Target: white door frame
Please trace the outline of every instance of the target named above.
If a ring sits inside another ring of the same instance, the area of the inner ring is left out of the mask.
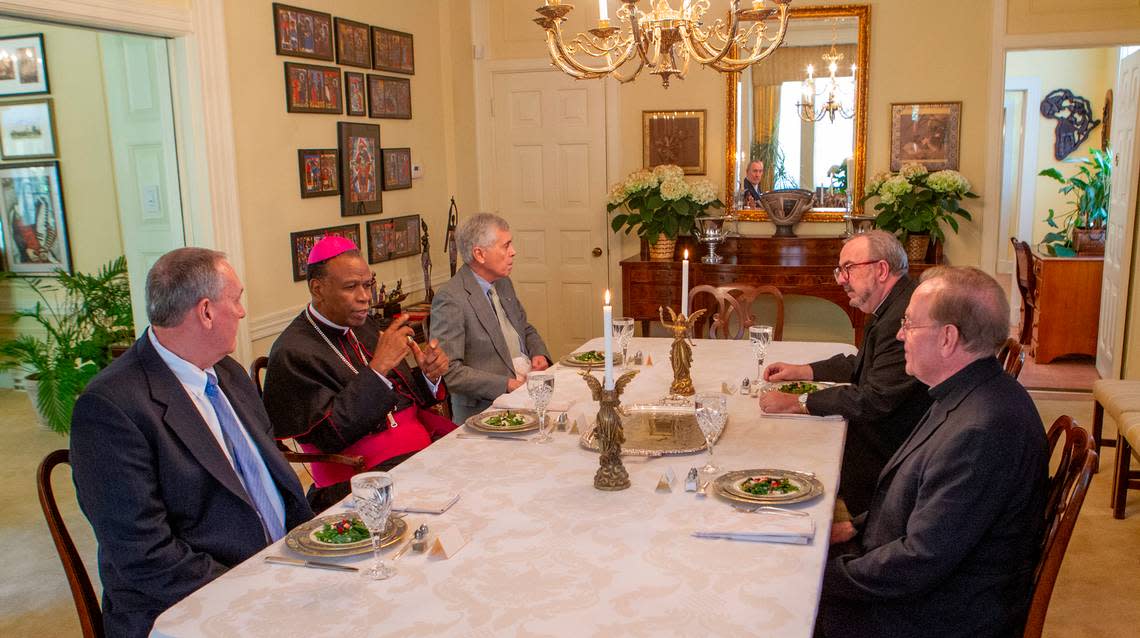
[[[1025,115],[1022,125],[1023,142],[1022,147],[1021,180],[1017,213],[1018,238],[1032,244],[1035,210],[1035,192],[1037,181],[1036,166],[1038,149],[1040,118],[1030,116],[1041,102],[1042,84],[1039,77],[1013,77],[1006,80],[1004,91],[1025,91]],[[998,246],[1007,245],[1008,238],[997,237]]]
[[[190,9],[157,5],[137,0],[0,0],[0,12],[13,17],[48,21],[170,38],[171,86],[174,105],[186,245],[209,247],[225,252],[239,277],[244,279],[245,265],[238,196],[223,0],[188,0]],[[252,350],[247,322],[239,322],[236,356],[241,361],[249,361]]]

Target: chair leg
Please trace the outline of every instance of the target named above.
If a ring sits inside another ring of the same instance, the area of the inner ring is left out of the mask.
[[[1129,443],[1122,435],[1118,435],[1117,440],[1112,487],[1112,500],[1113,518],[1118,519],[1124,519],[1126,498],[1129,486],[1130,470],[1131,448]]]
[[[1102,405],[1099,401],[1094,399],[1094,407],[1092,429],[1092,436],[1094,448],[1097,454],[1097,459],[1093,468],[1094,473],[1099,472],[1099,466],[1101,451],[1101,442],[1103,429],[1104,409]]]
[[[1022,301],[1021,324],[1021,328],[1019,336],[1019,342],[1024,346],[1030,345],[1032,334],[1032,308],[1023,302]]]

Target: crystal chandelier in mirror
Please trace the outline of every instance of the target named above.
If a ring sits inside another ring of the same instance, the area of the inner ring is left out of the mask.
[[[820,57],[826,62],[829,75],[823,82],[822,89],[817,91],[817,80],[814,75],[814,67],[810,63],[807,67],[807,78],[803,79],[801,101],[796,104],[801,120],[808,122],[821,121],[826,115],[833,124],[837,116],[852,120],[855,113],[853,89],[845,107],[842,98],[844,92],[836,75],[844,54],[837,51],[838,19],[833,30],[830,51]],[[851,65],[851,76],[854,81],[856,65]],[[825,98],[816,110],[817,98]]]
[[[574,7],[559,0],[548,0],[535,11],[542,16],[533,20],[544,29],[548,50],[555,66],[577,79],[593,79],[611,76],[624,83],[631,81],[647,66],[650,73],[660,76],[666,89],[672,76],[684,78],[692,60],[723,73],[738,72],[770,56],[784,41],[791,0],[769,0],[766,8],[764,0],[753,0],[749,9],[740,9],[740,0],[727,0],[727,13],[706,26],[705,17],[710,8],[710,0],[676,0],[681,6],[675,10],[670,0],[649,0],[650,9],[647,13],[638,7],[639,0],[622,0],[616,14],[617,27],[610,24],[607,0],[598,0],[599,16],[597,26],[568,40],[563,36],[561,25]],[[624,73],[618,71],[628,63],[632,70]]]

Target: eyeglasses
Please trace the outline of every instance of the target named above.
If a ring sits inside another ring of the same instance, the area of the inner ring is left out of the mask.
[[[900,331],[904,333],[913,330],[929,327],[936,327],[939,325],[934,323],[924,324],[913,324],[908,317],[904,316],[900,322]]]
[[[835,268],[833,271],[835,279],[839,281],[850,278],[850,270],[855,267],[867,265],[875,264],[883,260],[871,260],[869,261],[857,262],[845,264]]]

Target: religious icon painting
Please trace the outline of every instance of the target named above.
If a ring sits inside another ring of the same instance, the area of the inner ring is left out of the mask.
[[[5,211],[0,223],[2,229],[4,254],[7,270],[17,274],[39,276],[55,274],[59,269],[70,273],[72,268],[58,161],[37,163],[7,164],[0,167],[0,210]]]
[[[304,281],[307,277],[307,263],[309,253],[317,242],[325,236],[337,236],[346,238],[351,240],[359,247],[361,243],[359,223],[309,230],[290,233],[290,245],[293,281]]]
[[[345,85],[345,90],[346,114],[350,116],[366,116],[366,97],[365,78],[363,73],[344,71]]]
[[[394,190],[411,188],[412,184],[410,148],[396,148],[392,149],[382,149],[383,167],[383,190]]]
[[[386,119],[412,119],[410,80],[406,78],[402,78],[369,74],[367,78],[368,82],[368,117]]]
[[[419,254],[421,249],[421,219],[419,215],[410,215],[387,219],[366,222],[366,232],[368,240],[368,261],[372,264]]]
[[[339,171],[337,149],[298,149],[298,162],[301,198],[306,198],[337,195],[339,192]]]
[[[316,113],[339,114],[343,113],[341,81],[341,72],[339,68],[298,63],[284,62],[287,111],[291,113]]]
[[[366,68],[372,68],[370,37],[370,27],[366,24],[337,17],[334,19],[336,36],[336,63],[343,65]]]
[[[378,27],[372,27],[373,60],[373,69],[411,75],[415,73],[414,52],[414,38],[412,34]]]
[[[278,3],[273,3],[276,54],[280,55],[334,61],[332,18],[330,14],[286,5]]]
[[[341,216],[352,216],[374,214],[382,212],[380,126],[373,124],[362,124],[351,122],[338,122],[338,145],[340,160],[341,198]]]

